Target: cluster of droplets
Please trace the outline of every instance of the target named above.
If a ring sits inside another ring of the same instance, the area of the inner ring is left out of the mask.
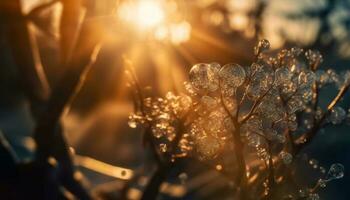
[[[168,153],[170,144],[175,138],[179,128],[178,129],[179,124],[183,117],[190,109],[192,105],[192,100],[189,96],[185,95],[175,95],[170,92],[163,98],[152,98],[150,97],[143,99],[143,105],[141,110],[129,116],[129,121],[128,123],[131,128],[136,128],[138,124],[146,125],[149,129],[153,137],[159,140],[159,151],[163,153]],[[191,150],[191,146],[190,141],[187,140],[189,134],[183,133],[179,141],[178,149],[173,150],[181,154],[188,154]]]
[[[203,160],[208,159],[212,159],[216,157],[227,144],[228,140],[231,136],[231,132],[233,129],[233,125],[228,115],[224,109],[220,104],[221,100],[217,98],[205,95],[197,99],[194,106],[193,113],[195,117],[191,124],[189,128],[191,137],[199,159]]]
[[[328,182],[335,180],[340,179],[344,177],[344,166],[339,163],[335,163],[330,166],[330,167],[327,173],[328,174],[325,174],[325,170],[323,167],[319,167],[323,169],[324,171],[320,171],[325,175],[324,178],[319,179],[314,187],[310,189],[308,188],[304,189],[300,189],[298,195],[300,198],[304,198],[308,200],[318,200],[321,198],[320,197],[316,191],[320,188],[324,188],[326,187]],[[314,168],[318,168],[318,163],[316,160],[312,159],[309,161],[310,165]]]
[[[187,94],[176,95],[170,92],[163,98],[147,98],[143,100],[143,109],[130,116],[129,125],[134,128],[139,124],[147,124],[153,136],[160,141],[159,151],[165,153],[175,153],[170,144],[178,134],[182,135],[177,144],[176,154],[186,156],[191,152],[201,160],[207,160],[216,158],[224,151],[231,148],[237,138],[237,134],[248,154],[256,156],[267,163],[276,158],[284,165],[290,165],[294,162],[293,152],[289,147],[294,137],[306,130],[311,130],[317,122],[324,119],[334,124],[339,124],[345,121],[350,121],[350,109],[348,113],[342,108],[336,105],[329,112],[320,108],[316,101],[317,91],[326,85],[333,84],[340,88],[350,83],[350,71],[339,74],[332,70],[323,71],[317,69],[323,59],[319,52],[294,48],[280,51],[274,58],[265,52],[270,46],[268,40],[261,40],[254,50],[256,61],[249,66],[243,66],[233,63],[226,64],[222,66],[217,63],[200,63],[193,66],[189,72],[189,82],[184,83]],[[320,179],[319,186],[321,187],[327,182],[341,177],[339,164],[333,164],[330,169],[326,178]],[[318,200],[318,194],[313,191],[307,191],[304,197],[311,200]],[[325,169],[318,166],[317,161],[310,160],[310,164],[315,168],[319,168],[325,174]]]
[[[283,144],[286,140],[286,133],[289,131],[293,132],[299,130],[311,129],[317,120],[321,118],[324,113],[318,106],[316,110],[311,109],[316,90],[330,83],[341,85],[349,82],[349,72],[344,72],[342,76],[331,70],[323,71],[317,69],[324,59],[318,51],[305,50],[298,48],[280,51],[276,57],[272,57],[264,53],[271,46],[267,40],[261,40],[253,50],[258,60],[249,66],[240,66],[239,64],[231,63],[222,66],[217,63],[202,63],[194,65],[189,72],[189,83],[186,83],[186,89],[196,102],[195,110],[199,116],[195,121],[191,133],[197,138],[208,139],[209,134],[215,137],[213,149],[220,149],[220,137],[215,136],[222,134],[221,138],[227,138],[234,127],[229,116],[237,114],[238,121],[242,122],[240,134],[248,146],[255,147],[259,155],[266,155],[266,140],[272,141],[276,144]],[[341,123],[346,117],[346,112],[336,106],[329,115],[330,121],[335,124]],[[289,155],[285,151],[286,159],[286,164],[290,161]],[[253,112],[246,120],[245,118],[251,108]],[[208,124],[216,129],[211,130],[205,128]],[[237,107],[243,107],[238,114]],[[218,122],[211,122],[215,118]]]
[[[335,124],[340,124],[346,119],[347,115],[346,111],[341,107],[339,106],[334,107],[331,111],[331,112],[329,116],[329,120],[331,123],[337,125]]]
[[[339,163],[334,163],[336,164],[332,164],[327,174],[323,179],[319,179],[317,184],[318,184],[319,187],[324,188],[325,188],[327,183],[333,180],[340,179],[344,177],[344,167],[343,165]]]
[[[318,70],[315,72],[317,80],[320,86],[326,86],[324,85],[334,84],[336,87],[341,88],[341,87],[350,83],[350,71],[348,70],[338,73],[332,69],[324,70],[320,69],[322,70]]]

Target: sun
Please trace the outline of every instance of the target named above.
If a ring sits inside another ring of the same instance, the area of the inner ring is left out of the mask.
[[[161,23],[164,19],[164,14],[160,4],[155,1],[140,1],[137,7],[137,13],[138,23],[140,26],[149,27],[153,27],[156,25]]]
[[[165,17],[165,15],[161,2],[154,0],[140,0],[136,1],[123,3],[118,10],[118,14],[122,20],[126,22],[131,23],[136,26],[136,27],[141,29],[152,28],[160,24],[164,21]]]

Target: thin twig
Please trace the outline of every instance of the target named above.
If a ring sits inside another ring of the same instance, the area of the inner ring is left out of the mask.
[[[90,199],[88,194],[77,181],[74,177],[74,166],[70,157],[68,147],[63,136],[63,130],[60,128],[59,121],[64,112],[67,110],[70,104],[82,85],[91,66],[94,62],[99,51],[100,47],[99,43],[101,39],[92,34],[97,25],[88,23],[85,21],[82,27],[81,33],[76,45],[73,58],[66,66],[67,69],[62,78],[53,90],[52,94],[49,99],[45,110],[39,117],[37,126],[34,132],[34,138],[37,144],[37,150],[35,160],[37,162],[45,162],[50,155],[54,156],[58,161],[62,170],[61,180],[63,185],[71,192],[78,197],[82,199]]]
[[[272,86],[262,95],[256,100],[248,113],[239,123],[242,124],[246,122],[254,113],[256,109],[257,106],[261,103],[263,99],[270,91],[274,86],[272,82]]]
[[[290,147],[289,152],[294,152],[295,145],[294,144],[294,138],[289,127],[287,125],[286,135],[288,139]],[[286,114],[285,119],[288,119],[289,115],[289,114],[286,108],[287,108],[287,101],[285,100],[284,99],[282,95],[281,96],[281,91],[279,88],[279,96],[281,100],[282,104],[283,109],[284,107],[284,111]],[[287,150],[287,145],[284,146],[285,150]]]
[[[299,153],[302,149],[310,143],[311,143],[313,139],[317,134],[322,126],[326,118],[334,107],[341,99],[345,94],[349,88],[350,87],[350,83],[348,83],[341,88],[336,96],[330,103],[327,107],[327,109],[325,113],[322,116],[314,125],[312,129],[304,134],[295,141],[296,146],[295,150],[295,154]]]
[[[11,166],[4,172],[8,172],[8,170],[13,170],[15,169],[15,165],[19,162],[19,159],[17,155],[5,137],[1,131],[0,132],[0,155],[2,156],[1,158],[4,165],[5,166]],[[6,174],[4,173],[3,173],[4,175]],[[3,167],[2,169],[4,169]]]
[[[232,133],[234,146],[234,154],[235,152],[238,167],[238,171],[236,176],[235,178],[235,182],[240,188],[240,192],[239,192],[242,197],[246,196],[245,190],[246,178],[246,164],[243,152],[243,147],[244,149],[243,143],[241,139],[240,132],[240,126],[238,122],[238,119],[236,118],[231,114],[224,101],[222,92],[221,88],[221,84],[219,84],[220,93],[221,97],[221,103],[224,108],[226,112],[229,116],[231,120],[235,127],[235,129]]]

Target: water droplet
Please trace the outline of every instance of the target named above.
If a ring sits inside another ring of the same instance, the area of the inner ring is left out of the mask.
[[[280,85],[288,82],[290,79],[292,75],[288,69],[289,68],[281,67],[283,68],[278,68],[275,72],[275,76],[276,82],[275,80],[276,85]]]
[[[348,113],[346,118],[346,122],[349,126],[350,124],[350,110],[349,108]]]
[[[309,163],[314,169],[318,168],[318,161],[315,159],[311,159],[310,158]]]
[[[324,167],[320,166],[320,168],[319,168],[321,173],[324,174],[326,173],[326,169]]]
[[[254,147],[258,147],[263,143],[263,139],[261,138],[262,137],[256,134],[252,133],[248,135],[247,138],[248,142],[248,146]]]
[[[128,124],[130,128],[136,128],[139,122],[142,121],[142,117],[135,114],[133,114],[129,116]]]
[[[129,120],[128,123],[129,127],[134,128],[138,127],[137,126],[137,123],[135,121]]]
[[[272,140],[276,140],[277,139],[277,135],[278,135],[277,131],[272,129],[269,129],[265,131],[267,139]]]
[[[224,86],[233,87],[235,88],[240,86],[244,81],[246,76],[245,70],[240,65],[236,64],[227,64],[223,66],[219,72],[219,75],[221,82]]]
[[[298,126],[298,123],[295,121],[288,121],[288,126],[291,131],[293,131],[297,130]]]
[[[309,62],[309,65],[314,69],[316,69],[317,68],[319,64],[323,62],[323,58],[319,51],[313,50],[309,50],[305,52],[305,56]]]
[[[326,186],[327,181],[323,179],[319,179],[318,182],[318,183],[321,188],[325,188]]]
[[[320,198],[318,194],[316,193],[310,193],[307,199],[308,200],[319,200]]]
[[[303,197],[301,198],[306,197],[308,196],[308,190],[306,189],[301,189],[298,191],[299,197]]]
[[[290,49],[290,53],[295,57],[300,55],[304,50],[301,48],[297,47],[293,47]]]
[[[201,103],[207,107],[205,108],[212,109],[217,105],[217,102],[213,97],[207,96],[206,95],[201,98]]]
[[[290,153],[283,151],[279,154],[279,155],[283,162],[283,163],[287,165],[292,163],[293,159],[293,157]]]
[[[211,65],[210,66],[212,70],[216,73],[218,73],[220,71],[221,67],[222,66],[218,63],[214,62],[209,64]]]
[[[334,163],[336,164],[332,164],[328,172],[327,176],[328,180],[339,179],[344,177],[344,167],[343,165],[339,163]]]
[[[218,75],[215,68],[213,69],[210,64],[201,63],[197,64],[192,67],[189,73],[189,79],[193,87],[200,92],[213,91],[217,90],[219,85]]]
[[[264,39],[263,39],[259,41],[257,46],[254,47],[254,53],[256,56],[263,51],[268,50],[270,47],[270,42],[268,40]]]
[[[303,98],[300,96],[293,96],[288,102],[287,104],[289,113],[294,113],[296,112],[304,109],[305,105],[303,101]]]
[[[219,139],[216,138],[211,136],[205,136],[195,139],[196,149],[199,154],[199,159],[203,160],[210,159],[211,159],[217,156],[221,147],[222,147]]]
[[[285,143],[286,139],[286,137],[284,135],[280,134],[276,136],[277,141],[282,144]]]
[[[248,92],[249,97],[250,97],[253,99],[255,99],[265,93],[271,86],[274,81],[274,77],[275,73],[272,67],[266,64],[262,64],[264,65],[259,65],[259,67],[257,67],[257,69],[252,78],[252,80],[249,85]]]
[[[336,108],[335,106],[332,110],[329,118],[332,123],[335,124],[340,124],[346,117],[346,111],[342,108],[338,106]]]

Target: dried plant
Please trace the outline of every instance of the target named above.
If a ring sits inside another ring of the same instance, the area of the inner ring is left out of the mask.
[[[136,112],[130,116],[129,126],[133,128],[141,124],[146,130],[144,136],[152,149],[158,162],[158,169],[150,182],[150,191],[146,190],[142,199],[154,199],[159,191],[153,187],[159,187],[173,165],[182,159],[188,157],[196,158],[204,162],[211,160],[221,160],[216,166],[217,170],[229,176],[234,184],[233,195],[240,199],[318,199],[317,190],[325,186],[331,180],[342,178],[344,174],[344,166],[337,163],[332,165],[326,174],[324,167],[320,168],[323,174],[313,188],[309,189],[305,186],[299,185],[294,181],[296,160],[301,159],[299,154],[316,136],[325,126],[344,123],[346,116],[346,111],[337,105],[348,89],[350,84],[350,70],[339,74],[330,69],[326,71],[317,69],[322,62],[322,56],[316,51],[293,48],[278,52],[276,56],[271,56],[269,52],[269,41],[261,40],[254,50],[256,61],[249,66],[242,66],[232,63],[221,66],[217,63],[202,63],[194,65],[189,73],[189,83],[185,83],[187,94],[174,94],[170,92],[163,98],[144,97],[139,85],[137,91],[138,99]],[[338,93],[325,108],[319,103],[321,89],[331,84],[339,89]],[[133,79],[132,83],[137,86],[137,79]]]
[[[7,142],[5,137],[0,138],[0,145],[1,153],[6,155],[6,161],[9,165],[1,173],[0,190],[4,199],[21,199],[25,198],[42,199],[67,199],[71,196],[80,199],[91,199],[89,191],[84,188],[81,182],[81,176],[77,176],[77,172],[70,153],[68,145],[65,140],[60,120],[63,112],[69,108],[71,100],[77,93],[87,73],[94,62],[99,49],[101,37],[96,37],[96,23],[87,22],[88,17],[79,13],[87,8],[78,0],[74,5],[67,1],[62,1],[64,12],[70,12],[70,19],[65,19],[66,15],[62,16],[61,22],[66,25],[73,22],[73,25],[59,27],[63,37],[60,38],[62,55],[61,63],[66,69],[58,84],[52,87],[51,92],[40,61],[39,53],[32,33],[29,29],[29,22],[34,22],[40,29],[45,28],[37,21],[41,12],[58,2],[54,1],[37,6],[27,15],[22,13],[22,3],[18,0],[13,1],[5,1],[0,4],[0,14],[10,20],[6,22],[7,36],[11,42],[11,50],[19,72],[24,90],[31,105],[31,111],[36,124],[33,136],[36,146],[33,160],[25,161],[18,159]],[[76,37],[68,37],[67,31]],[[72,26],[76,26],[76,30],[72,32]]]

